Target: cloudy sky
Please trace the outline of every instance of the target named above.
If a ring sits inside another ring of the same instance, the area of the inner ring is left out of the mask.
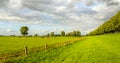
[[[34,34],[36,33],[41,35],[42,34],[47,34],[48,32],[55,31],[55,33],[58,33],[63,30],[67,32],[75,30],[79,30],[83,33],[81,34],[86,34],[93,30],[100,25],[109,19],[120,10],[120,0],[0,0],[0,35],[9,35],[13,34],[20,35],[20,34],[19,30],[21,26],[28,26],[30,30],[29,31],[29,35]]]

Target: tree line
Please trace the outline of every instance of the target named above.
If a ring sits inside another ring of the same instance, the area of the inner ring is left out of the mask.
[[[81,32],[78,30],[76,31],[74,31],[66,33],[65,31],[61,31],[59,34],[55,34],[55,32],[51,32],[44,36],[81,36]],[[20,30],[20,31],[23,36],[27,36],[28,34],[28,30],[30,29],[26,26],[22,26]],[[38,34],[34,34],[34,36],[40,36]]]
[[[47,36],[81,36],[81,32],[79,31],[74,31],[66,33],[65,31],[61,31],[61,33],[60,34],[56,34],[53,32],[48,33]]]

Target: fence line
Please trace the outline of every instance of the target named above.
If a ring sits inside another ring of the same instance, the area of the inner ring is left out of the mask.
[[[0,55],[0,60],[4,60],[12,57],[18,57],[23,55],[27,56],[28,54],[28,50],[29,52],[38,51],[46,51],[52,48],[57,48],[62,46],[66,46],[70,44],[72,44],[81,40],[85,39],[85,37],[81,37],[83,38],[79,38],[69,41],[65,42],[61,42],[50,45],[47,45],[47,43],[43,46],[35,48],[28,49],[27,45],[26,47],[25,45],[25,49],[22,51],[17,52],[8,54],[1,56]]]

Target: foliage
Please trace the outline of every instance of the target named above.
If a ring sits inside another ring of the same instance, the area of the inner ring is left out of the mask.
[[[80,36],[81,34],[81,32],[79,31],[72,31],[74,32],[69,32],[65,35],[68,36]]]
[[[22,26],[20,30],[20,31],[23,36],[28,35],[28,30],[30,29],[26,26]]]
[[[40,36],[38,34],[34,34],[35,37]]]
[[[103,24],[95,30],[89,33],[89,35],[97,35],[109,33],[113,33],[120,32],[120,10],[118,13],[109,20]]]
[[[81,33],[78,29],[77,31],[73,31],[71,32],[65,33],[65,31],[61,31],[61,33],[54,34],[56,33],[53,32],[49,33],[45,36],[81,36]]]
[[[75,37],[76,36],[80,36],[81,34],[81,32],[80,31],[76,31]]]
[[[61,36],[65,36],[65,32],[63,31],[61,31]]]
[[[58,33],[53,36],[62,36]]]
[[[50,36],[54,36],[54,32],[52,32],[51,31]]]
[[[50,35],[48,32],[47,36],[49,37]]]

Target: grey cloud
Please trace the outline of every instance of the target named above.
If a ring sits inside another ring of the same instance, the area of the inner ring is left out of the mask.
[[[2,8],[6,7],[9,0],[0,0],[0,7],[2,7]],[[4,6],[5,7],[3,7],[3,6]]]
[[[55,1],[53,0],[23,0],[23,3],[28,4],[36,3],[34,4],[42,3],[47,4],[51,4]]]
[[[115,0],[96,0],[96,1],[104,3],[106,3],[107,6],[116,6],[120,4],[120,2],[119,2]]]
[[[108,6],[114,6],[115,5],[116,6],[120,4],[120,2],[119,2],[115,0],[83,0],[83,1],[86,5],[90,6],[95,3],[97,2],[98,3],[104,3]]]
[[[27,7],[31,9],[42,11],[54,11],[55,8],[52,3],[54,2],[51,0],[23,0],[23,4],[22,2],[23,6]]]
[[[120,3],[116,2],[110,2],[106,5],[108,6],[112,6],[115,5],[116,6],[120,4]]]
[[[94,0],[85,0],[84,3],[88,6],[92,5],[94,2]]]

